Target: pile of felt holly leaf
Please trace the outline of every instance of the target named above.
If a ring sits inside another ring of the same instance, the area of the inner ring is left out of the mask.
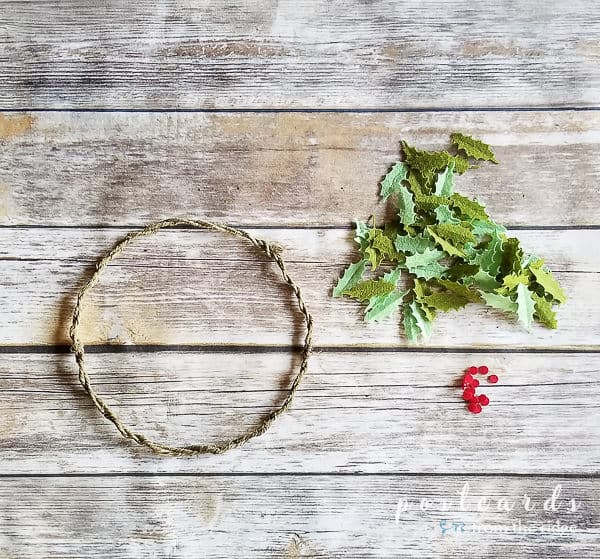
[[[491,148],[481,141],[459,133],[453,133],[450,137],[456,153],[421,151],[402,142],[404,159],[394,165],[381,182],[381,198],[393,198],[397,219],[380,227],[373,223],[357,222],[355,240],[359,246],[361,258],[346,269],[333,291],[333,297],[346,296],[366,303],[365,321],[379,321],[389,316],[402,306],[404,331],[410,341],[429,336],[437,312],[460,309],[470,303],[480,303],[515,315],[528,331],[535,320],[550,328],[556,328],[557,324],[553,304],[566,302],[566,296],[556,280],[540,258],[524,252],[518,239],[506,236],[506,229],[492,220],[481,203],[455,192],[455,177],[474,167],[474,160],[497,162]],[[409,276],[399,283],[402,273]]]

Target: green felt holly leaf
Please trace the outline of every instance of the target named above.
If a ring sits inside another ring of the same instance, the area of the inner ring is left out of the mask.
[[[365,311],[365,320],[369,322],[378,322],[387,318],[396,311],[401,304],[408,291],[401,292],[396,290],[386,295],[373,297],[369,300],[369,304]]]
[[[440,235],[438,235],[438,226],[431,226],[427,227],[427,231],[433,240],[444,250],[451,256],[458,256],[465,257],[465,252]]]
[[[529,269],[535,278],[536,282],[543,287],[546,293],[552,296],[553,299],[560,303],[565,303],[567,299],[566,295],[557,281],[554,277],[551,272],[545,270],[540,267],[536,267],[532,264]]]
[[[450,198],[452,206],[460,212],[464,219],[485,220],[489,221],[489,217],[486,212],[485,207],[476,200],[472,200],[455,192]]]
[[[411,273],[421,278],[428,279],[440,277],[442,273],[446,270],[446,267],[440,265],[438,261],[444,256],[443,252],[436,249],[426,249],[421,253],[417,253],[406,257],[405,264],[409,271]]]
[[[503,256],[501,264],[501,271],[503,275],[508,275],[512,274],[519,275],[522,268],[522,264],[523,252],[520,246],[520,241],[516,238],[507,238],[503,244]]]
[[[517,303],[513,301],[510,297],[505,296],[495,293],[491,293],[480,291],[481,296],[487,305],[493,308],[506,312],[517,313],[518,308]]]
[[[460,221],[455,215],[448,205],[442,204],[434,208],[434,212],[436,217],[436,221],[441,224],[446,223],[459,224]]]
[[[524,284],[518,284],[517,287],[517,300],[516,298],[518,319],[525,328],[530,332],[533,322],[535,308],[535,304],[530,290]]]
[[[412,342],[416,341],[420,338],[426,339],[431,335],[432,331],[431,321],[428,320],[420,306],[414,301],[404,306],[404,314],[403,323],[405,332],[408,339]]]
[[[525,285],[529,285],[529,276],[526,272],[522,272],[517,274],[511,274],[504,276],[503,281],[503,286],[507,288],[507,291],[512,291],[516,289],[517,285],[521,284]]]
[[[402,146],[405,158],[405,163],[412,169],[419,171],[423,178],[427,181],[433,178],[437,172],[443,170],[454,158],[446,151],[432,152],[419,150],[409,145],[403,141]]]
[[[373,297],[386,295],[395,289],[395,284],[381,279],[369,279],[371,280],[362,281],[351,288],[344,291],[343,294],[360,301],[368,301]]]
[[[403,181],[407,178],[409,167],[403,162],[397,162],[385,176],[381,183],[381,187],[380,194],[384,201],[392,194],[399,192]]]
[[[361,260],[348,266],[339,280],[333,291],[333,297],[341,297],[346,289],[350,289],[357,285],[361,280],[365,270],[366,263],[364,259]]]
[[[494,163],[498,163],[493,152],[490,147],[490,146],[480,140],[472,138],[471,136],[465,135],[457,132],[450,135],[452,143],[460,150],[464,151],[469,156],[479,160],[490,161]]]
[[[454,173],[455,163],[453,159],[445,169],[439,174],[435,184],[434,194],[438,196],[445,197],[449,197],[453,194],[454,190]]]
[[[401,186],[398,190],[398,216],[401,223],[406,226],[410,226],[414,223],[416,218],[415,209],[415,205],[412,194],[405,186]]]
[[[539,322],[552,329],[557,329],[557,323],[556,314],[552,307],[552,303],[534,293],[532,295],[535,305],[535,311],[534,315]]]
[[[421,253],[428,249],[435,249],[435,243],[429,238],[420,234],[415,236],[405,235],[397,235],[394,243],[396,251],[404,253]]]
[[[460,155],[458,155],[453,157],[453,161],[455,166],[454,171],[458,174],[464,174],[468,169],[472,168],[468,160]]]
[[[460,309],[466,305],[471,301],[455,293],[449,292],[438,292],[424,298],[425,303],[429,306],[440,311],[447,311]]]
[[[459,153],[453,156],[447,151],[430,152],[417,149],[403,142],[404,160],[393,165],[381,182],[381,196],[385,201],[393,195],[397,213],[378,228],[372,218],[366,222],[357,221],[355,239],[358,244],[362,259],[348,266],[333,289],[333,296],[347,295],[366,303],[365,321],[378,321],[388,318],[402,305],[404,329],[408,338],[413,341],[428,336],[437,313],[458,309],[472,302],[515,314],[526,328],[531,328],[534,319],[551,328],[557,327],[553,304],[566,302],[566,296],[556,279],[539,258],[531,254],[525,254],[517,238],[507,237],[505,228],[492,220],[481,202],[462,195],[455,191],[458,176],[474,166],[468,158],[495,161],[493,153],[486,143],[456,132],[451,138]],[[367,265],[374,271],[381,265],[391,263],[396,267],[379,278],[363,280]],[[400,291],[397,286],[402,268],[406,270],[408,291]]]

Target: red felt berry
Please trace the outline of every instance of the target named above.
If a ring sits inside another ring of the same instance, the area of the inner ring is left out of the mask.
[[[478,372],[478,368],[475,366],[470,366],[468,369],[468,373],[472,374],[472,375],[477,373]]]
[[[485,365],[478,367],[478,373],[481,374],[486,374],[489,372],[489,368]]]
[[[467,387],[463,392],[463,399],[467,401],[471,401],[475,396],[475,389],[470,387]]]
[[[488,376],[488,382],[492,383],[493,384],[497,383],[499,379],[497,375],[493,374]]]
[[[474,389],[475,388],[479,387],[480,383],[479,380],[475,379],[473,379],[472,383],[471,381],[471,385]]]
[[[468,406],[468,410],[472,413],[477,414],[481,413],[482,409],[482,407],[480,403],[475,401],[471,401]]]
[[[463,389],[469,388],[473,386],[474,378],[468,373],[464,375],[462,385]]]
[[[482,406],[487,406],[489,403],[489,398],[484,394],[482,394],[478,396],[478,403]]]

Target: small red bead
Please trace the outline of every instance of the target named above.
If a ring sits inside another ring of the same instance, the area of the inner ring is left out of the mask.
[[[477,388],[480,384],[479,380],[475,379],[474,378],[471,384],[471,385],[473,388]]]
[[[468,369],[468,373],[473,374],[477,374],[478,370],[478,368],[474,366],[470,366]]]
[[[464,375],[462,385],[463,389],[471,387],[474,381],[474,378],[468,373]]]
[[[480,406],[487,406],[489,403],[489,398],[484,394],[482,394],[478,396],[478,403],[482,405]]]
[[[482,410],[482,405],[477,402],[474,401],[469,403],[468,408],[469,411],[475,414],[479,414]]]
[[[472,400],[475,396],[475,392],[474,388],[469,387],[464,390],[463,395],[463,399],[468,401]]]
[[[481,374],[486,374],[489,372],[489,368],[487,366],[483,365],[478,368],[478,373]]]
[[[499,379],[497,375],[493,374],[488,377],[488,382],[492,383],[493,384],[497,383]]]

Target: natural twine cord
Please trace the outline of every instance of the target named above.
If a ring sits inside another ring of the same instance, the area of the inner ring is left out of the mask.
[[[116,426],[121,435],[149,448],[157,454],[169,456],[191,456],[201,454],[220,454],[242,445],[252,438],[263,434],[277,418],[290,408],[297,389],[307,370],[309,356],[312,348],[313,320],[302,297],[300,289],[288,274],[285,264],[280,255],[282,248],[278,245],[255,237],[244,231],[221,224],[204,221],[179,218],[174,218],[153,223],[138,231],[129,233],[98,261],[93,275],[81,289],[78,294],[69,332],[72,343],[71,349],[75,356],[79,371],[79,380],[99,411]],[[113,258],[119,255],[134,240],[154,234],[163,228],[181,226],[218,231],[248,240],[252,245],[261,250],[278,265],[285,282],[292,290],[297,300],[298,306],[306,322],[307,328],[299,371],[292,384],[287,396],[280,407],[265,417],[260,424],[241,435],[217,444],[202,444],[179,447],[165,445],[151,440],[142,434],[132,431],[94,390],[86,369],[84,357],[85,349],[78,332],[86,293],[96,285],[102,273]]]

